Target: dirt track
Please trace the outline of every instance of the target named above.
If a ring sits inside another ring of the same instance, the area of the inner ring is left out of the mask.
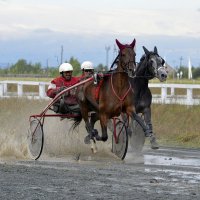
[[[134,157],[132,152],[128,152],[127,156],[124,162],[120,161],[114,157],[106,155],[104,157],[96,155],[85,156],[80,156],[78,162],[76,156],[67,156],[58,158],[52,157],[51,158],[43,157],[38,161],[19,160],[13,161],[1,162],[0,167],[0,178],[1,182],[0,197],[2,199],[91,199],[178,199],[200,199],[200,162],[199,155],[200,151],[196,151],[168,149],[164,149],[148,152],[144,151],[144,156],[137,158]]]
[[[123,162],[116,158],[111,152],[111,145],[110,141],[103,143],[98,143],[98,153],[94,155],[90,153],[90,148],[82,142],[86,132],[82,124],[78,130],[73,133],[69,132],[70,124],[58,119],[49,119],[45,124],[45,138],[44,151],[39,161],[31,161],[28,153],[26,143],[28,120],[29,114],[38,113],[46,105],[46,101],[38,106],[37,101],[30,104],[25,104],[22,102],[13,102],[5,101],[0,111],[1,128],[0,133],[0,179],[1,183],[0,192],[0,199],[78,199],[82,200],[89,199],[143,199],[179,199],[183,200],[188,199],[200,199],[200,150],[196,150],[165,148],[155,151],[150,150],[148,146],[145,147],[143,155],[136,158],[130,148],[125,160]],[[10,110],[6,110],[6,105],[9,106]]]

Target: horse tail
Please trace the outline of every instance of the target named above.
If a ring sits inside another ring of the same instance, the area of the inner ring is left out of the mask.
[[[80,124],[82,120],[82,116],[81,115],[77,116],[70,119],[74,121],[74,122],[71,127],[70,130],[71,128],[73,132],[75,128],[76,129],[77,125],[78,127],[79,125]]]

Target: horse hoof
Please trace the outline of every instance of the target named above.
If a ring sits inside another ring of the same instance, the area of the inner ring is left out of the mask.
[[[96,138],[95,139],[98,141],[101,141],[102,140],[100,136],[99,137],[97,129],[93,129],[92,132],[92,136]]]
[[[151,147],[153,149],[159,149],[159,144],[157,142],[155,137],[153,135],[150,139]]]
[[[96,142],[92,140],[91,143],[91,149],[92,153],[95,153],[93,154],[97,153],[97,147],[95,143]]]
[[[98,135],[95,136],[95,137],[97,141],[101,141],[103,139]]]
[[[86,144],[90,144],[91,143],[90,140],[91,139],[89,135],[87,135],[84,140],[85,145]]]
[[[145,137],[152,137],[153,134],[151,130],[146,130],[145,133]]]
[[[157,143],[152,145],[151,143],[151,148],[155,150],[155,149],[159,149],[159,145]]]
[[[97,129],[93,129],[92,132],[92,136],[95,137],[99,134],[98,133]]]
[[[108,138],[109,137],[101,137],[101,140],[104,142],[106,142]]]

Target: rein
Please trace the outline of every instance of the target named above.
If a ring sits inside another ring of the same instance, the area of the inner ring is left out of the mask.
[[[154,78],[154,76],[139,76],[135,75],[135,76],[130,77],[133,78],[146,78],[146,79],[150,78]]]
[[[116,62],[119,57],[119,53],[113,62],[110,68],[111,71],[112,69],[116,63]]]

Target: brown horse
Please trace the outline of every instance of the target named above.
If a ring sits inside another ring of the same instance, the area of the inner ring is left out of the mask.
[[[137,116],[135,112],[134,91],[131,86],[129,79],[129,72],[133,72],[135,68],[135,57],[136,55],[134,51],[135,38],[132,43],[123,45],[117,39],[116,42],[119,49],[119,55],[116,70],[108,74],[103,76],[101,85],[99,89],[99,93],[98,104],[95,98],[95,94],[97,86],[92,81],[77,89],[78,102],[80,106],[82,118],[84,119],[86,125],[86,129],[88,133],[88,137],[87,135],[84,142],[89,143],[89,140],[96,138],[96,140],[106,141],[108,139],[107,130],[107,126],[108,120],[113,117],[118,116],[122,113],[125,113],[129,116],[135,119],[143,128],[144,132],[148,135],[148,131],[145,125],[139,116]],[[97,132],[94,128],[94,124],[97,119],[100,119],[100,122],[102,131],[102,135],[100,137]],[[96,115],[92,116],[90,122],[88,115],[89,111],[95,111]],[[74,129],[79,123],[79,121],[75,123]]]

